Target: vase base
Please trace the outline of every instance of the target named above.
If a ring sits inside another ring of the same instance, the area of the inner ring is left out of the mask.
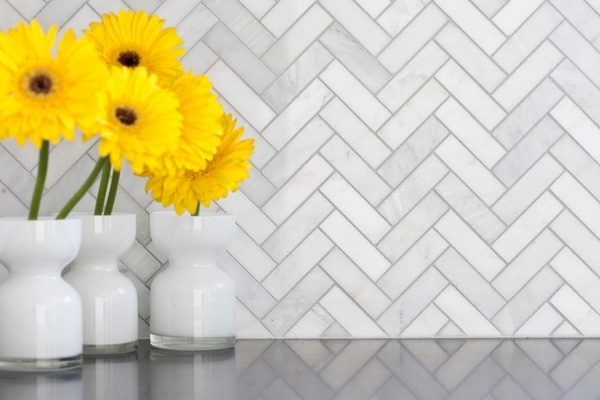
[[[136,350],[138,345],[138,341],[136,340],[131,342],[125,343],[102,345],[91,345],[83,344],[83,355],[102,355],[121,354],[128,353],[132,352]]]
[[[229,337],[207,338],[181,337],[165,336],[150,334],[150,342],[152,346],[160,349],[184,351],[209,350],[217,350],[230,348],[234,346],[236,341],[235,336]]]
[[[71,357],[43,359],[29,359],[7,358],[0,358],[0,370],[8,371],[31,372],[54,371],[76,368],[81,367],[83,360],[82,354]]]

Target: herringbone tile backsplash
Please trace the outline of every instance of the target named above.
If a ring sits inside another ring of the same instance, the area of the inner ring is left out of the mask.
[[[246,135],[257,139],[251,176],[238,191],[213,207],[237,215],[238,231],[221,266],[236,278],[239,337],[568,337],[600,336],[600,0],[77,0],[0,0],[0,28],[5,29],[19,21],[36,18],[46,27],[53,23],[80,31],[105,12],[126,8],[157,13],[185,39],[185,68],[209,75],[224,105],[246,126]],[[125,170],[116,209],[138,214],[138,240],[122,260],[125,273],[134,281],[139,291],[141,337],[148,335],[150,281],[167,261],[150,242],[147,213],[161,208],[144,191],[145,181]],[[60,144],[53,148],[43,213],[54,213],[90,171],[98,152],[92,142]],[[31,145],[22,150],[7,140],[0,145],[0,216],[25,214],[36,170],[37,152]],[[77,209],[90,211],[94,200],[91,191]]]

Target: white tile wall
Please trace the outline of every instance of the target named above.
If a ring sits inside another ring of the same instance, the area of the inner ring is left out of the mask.
[[[600,1],[591,0],[283,0],[27,1],[0,0],[0,28],[5,29],[19,21],[37,18],[46,26],[55,21],[63,28],[83,28],[102,13],[127,8],[157,13],[185,39],[185,67],[209,75],[225,106],[245,124],[247,135],[256,139],[252,176],[239,190],[215,206],[238,216],[238,232],[221,265],[237,279],[239,337],[527,337],[600,336]],[[141,336],[147,335],[149,283],[166,261],[150,241],[147,213],[160,208],[143,190],[144,182],[125,170],[118,202],[119,210],[138,214],[138,240],[121,261],[139,290]],[[0,216],[25,214],[36,169],[37,153],[31,145],[21,149],[11,142],[0,143]],[[97,152],[92,143],[54,147],[43,212],[52,213],[86,174]],[[94,196],[90,193],[78,208],[89,208]]]

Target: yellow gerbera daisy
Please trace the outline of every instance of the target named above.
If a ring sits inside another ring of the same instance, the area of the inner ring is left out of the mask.
[[[112,67],[110,78],[106,84],[106,90],[101,93],[101,114],[96,128],[100,135],[99,152],[102,157],[109,155],[112,166],[117,171],[121,169],[122,158],[127,159],[136,175],[147,169],[155,169],[159,164],[161,156],[173,148],[181,132],[182,117],[178,110],[179,102],[174,92],[159,87],[156,75],[149,75],[145,68],[130,69],[123,67]]]
[[[95,120],[98,110],[97,98],[93,94],[99,92],[107,76],[107,69],[98,56],[92,43],[86,38],[77,40],[73,31],[69,29],[60,40],[55,56],[53,52],[58,27],[53,25],[46,35],[37,20],[33,20],[30,25],[18,23],[16,29],[9,29],[8,33],[0,33],[0,137],[13,136],[21,146],[29,139],[38,149],[44,140],[56,143],[64,136],[68,141],[73,139],[76,125],[86,132]]]
[[[187,209],[190,213],[195,214],[199,202],[208,207],[211,202],[227,196],[228,192],[237,190],[239,183],[248,177],[251,165],[248,161],[254,147],[254,139],[239,140],[243,132],[243,127],[235,129],[236,120],[229,114],[222,117],[221,122],[223,129],[222,141],[214,157],[208,164],[205,170],[197,172],[185,169],[179,169],[176,174],[161,173],[150,176],[146,186],[146,191],[152,190],[152,197],[164,206],[174,205],[177,214],[181,214]]]
[[[216,152],[217,148],[221,141],[222,129],[220,118],[223,113],[222,107],[217,101],[217,96],[211,92],[211,85],[209,79],[205,76],[195,76],[191,73],[180,75],[171,88],[177,95],[180,102],[179,111],[183,117],[182,133],[174,150],[165,155],[164,159],[165,167],[172,171],[179,167],[195,171],[205,170],[208,162]]]
[[[183,42],[174,28],[162,28],[165,22],[156,15],[149,16],[146,12],[142,11],[135,12],[131,10],[127,11],[121,9],[118,14],[111,13],[102,15],[102,23],[94,22],[90,24],[90,29],[84,31],[94,42],[103,59],[111,66],[123,66],[131,68],[143,66],[151,73],[158,75],[161,85],[167,85],[177,76],[183,72],[183,68],[178,59],[185,53],[184,49],[180,47]]]

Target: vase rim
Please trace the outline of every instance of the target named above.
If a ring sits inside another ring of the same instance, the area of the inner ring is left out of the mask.
[[[226,213],[224,212],[206,211],[197,216],[187,214],[181,215],[176,214],[175,211],[169,210],[162,210],[160,211],[152,211],[151,214],[152,215],[164,217],[189,218],[200,218],[204,217],[217,218],[230,218],[236,216],[233,214]]]

